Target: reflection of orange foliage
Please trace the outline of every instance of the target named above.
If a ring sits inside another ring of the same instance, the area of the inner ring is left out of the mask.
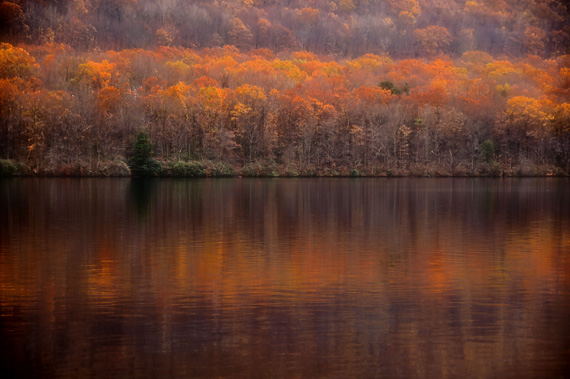
[[[119,275],[117,263],[118,263],[118,252],[108,245],[108,241],[101,241],[95,253],[95,261],[90,266],[88,272],[88,277],[89,289],[92,294],[112,292],[113,288],[116,284]]]
[[[93,297],[114,297],[118,295],[117,293],[117,274],[115,264],[112,260],[102,260],[96,266],[91,269],[88,275],[89,295]]]
[[[570,268],[570,260],[564,259],[564,255],[560,255],[559,252],[570,249],[570,241],[567,239],[553,239],[553,234],[556,228],[550,228],[548,224],[539,226],[524,238],[509,240],[507,248],[511,253],[505,263],[515,271],[519,277],[528,279],[524,282],[528,290],[536,284],[560,279],[559,273],[562,272],[568,273]],[[570,277],[566,274],[563,280],[569,281]]]
[[[328,224],[300,223],[297,231],[285,238],[278,234],[273,222],[277,209],[272,204],[259,217],[265,218],[263,244],[258,244],[247,227],[220,225],[215,222],[217,213],[235,215],[235,209],[217,208],[188,224],[185,211],[165,218],[153,227],[164,231],[164,237],[147,245],[147,240],[138,242],[131,253],[123,251],[123,234],[119,233],[111,239],[113,227],[98,231],[105,236],[80,272],[72,275],[74,281],[71,285],[94,301],[117,302],[136,291],[132,286],[134,278],[142,274],[150,287],[144,290],[156,295],[156,301],[166,308],[181,297],[198,296],[229,307],[240,307],[251,300],[269,302],[278,294],[294,294],[297,301],[310,300],[328,290],[342,288],[355,294],[385,293],[387,286],[397,286],[402,297],[411,292],[432,299],[451,293],[464,294],[467,301],[475,293],[493,288],[503,288],[495,296],[508,296],[508,283],[531,293],[570,284],[570,260],[564,252],[570,250],[570,238],[560,228],[566,225],[532,224],[517,225],[517,234],[505,229],[493,240],[504,245],[490,246],[476,237],[449,234],[450,224],[458,221],[452,216],[439,218],[439,227],[431,232],[399,239],[411,241],[409,246],[389,247],[396,242],[385,236],[375,239],[376,234],[360,234],[364,231],[358,223],[362,215],[358,214],[342,222],[353,223],[348,226],[332,221]],[[52,294],[61,288],[61,280],[69,279],[67,254],[37,255],[37,243],[22,239],[20,255],[0,254],[0,303],[7,309],[45,295],[38,290],[48,286]],[[71,251],[67,238],[58,238],[57,251]],[[9,241],[1,247],[7,251],[14,248]],[[133,266],[142,266],[143,273],[133,272]],[[222,237],[200,239],[200,235]],[[179,229],[194,225],[195,230]],[[369,251],[370,246],[375,246],[377,250]],[[401,251],[414,251],[407,255]]]
[[[429,262],[427,267],[428,279],[427,287],[430,292],[441,292],[449,289],[454,284],[450,281],[454,273],[453,268],[448,265],[444,252],[438,251],[434,251],[429,254]]]

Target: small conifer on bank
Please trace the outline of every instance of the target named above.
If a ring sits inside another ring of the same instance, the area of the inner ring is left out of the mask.
[[[133,144],[128,162],[129,167],[131,171],[131,175],[134,177],[154,177],[159,174],[161,167],[160,163],[154,159],[152,157],[154,146],[151,141],[148,132],[141,130],[138,133]]]

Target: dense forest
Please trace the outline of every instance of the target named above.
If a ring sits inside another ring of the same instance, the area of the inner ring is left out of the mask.
[[[249,176],[350,175],[562,175],[570,172],[570,9],[565,2],[553,0],[315,0],[311,1],[241,0],[214,1],[166,0],[18,0],[0,2],[0,173],[42,175],[162,175],[166,176],[245,175]]]

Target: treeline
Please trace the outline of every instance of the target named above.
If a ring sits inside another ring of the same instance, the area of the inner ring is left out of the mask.
[[[340,57],[357,57],[366,53],[387,54],[395,58],[427,57],[442,53],[458,57],[466,51],[477,50],[493,55],[523,56],[530,54],[546,57],[570,53],[570,15],[567,2],[558,0],[276,0],[13,0],[0,2],[0,41],[13,43],[64,43],[77,50],[151,48],[159,46],[179,46],[187,48],[221,47],[227,44],[236,46],[243,51],[265,47],[274,51],[289,50],[306,50],[321,54],[334,54]]]
[[[177,175],[278,175],[437,175],[562,174],[570,170],[570,55],[548,60],[532,56],[510,61],[478,51],[465,52],[459,59],[439,56],[430,60],[402,59],[369,54],[353,59],[337,60],[307,52],[277,53],[264,49],[241,52],[233,46],[200,50],[164,47],[151,50],[94,51],[81,53],[61,44],[16,47],[5,43],[0,46],[0,156],[5,171],[69,175],[129,175],[128,163],[136,162],[135,139],[149,135],[147,158],[152,158],[154,174]]]

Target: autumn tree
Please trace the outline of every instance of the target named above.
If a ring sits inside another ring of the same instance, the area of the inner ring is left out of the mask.
[[[234,131],[236,135],[236,142],[240,147],[243,158],[251,163],[254,159],[264,157],[269,153],[272,136],[267,133],[265,124],[266,112],[265,106],[266,96],[263,90],[258,87],[245,84],[237,88],[233,93],[234,99],[234,103],[231,109],[230,113]]]
[[[550,111],[555,105],[547,101],[531,98],[524,96],[517,96],[508,100],[505,112],[506,129],[504,131],[504,141],[513,152],[518,159],[528,156],[529,154],[533,155],[535,159],[544,160],[544,144],[548,125],[553,119]]]
[[[437,26],[430,26],[423,29],[416,29],[414,32],[414,37],[417,43],[429,57],[439,53],[447,52],[453,39],[449,32],[445,27]]]
[[[242,21],[240,18],[235,18],[229,22],[228,38],[228,42],[240,48],[247,48],[251,47],[253,36],[250,31]]]
[[[0,78],[13,78],[18,77],[23,79],[27,79],[34,75],[39,67],[35,59],[25,50],[21,48],[13,46],[7,43],[0,43]]]

